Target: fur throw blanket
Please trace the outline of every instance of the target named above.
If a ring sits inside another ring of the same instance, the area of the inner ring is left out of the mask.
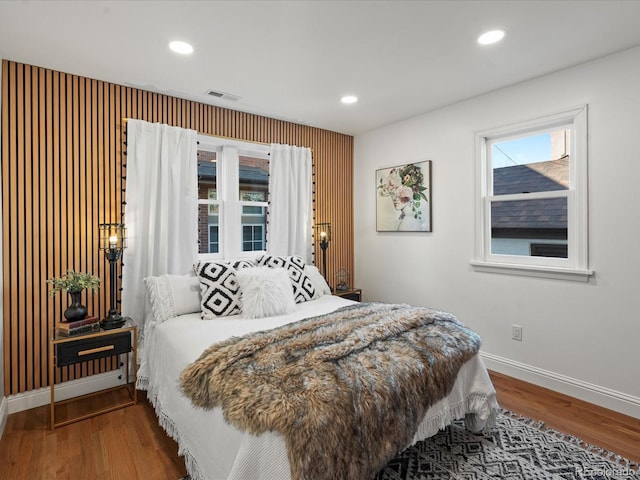
[[[212,346],[181,373],[181,389],[194,405],[208,409],[220,406],[227,422],[254,435],[274,430],[283,435],[287,446],[293,480],[366,480],[371,478],[400,451],[409,445],[428,408],[450,392],[460,367],[479,350],[480,337],[458,322],[453,315],[425,308],[375,303],[363,303],[342,308],[329,314],[306,319],[274,329],[229,339]]]

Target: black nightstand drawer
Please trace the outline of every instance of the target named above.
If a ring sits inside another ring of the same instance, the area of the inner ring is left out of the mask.
[[[107,357],[132,351],[131,335],[131,331],[126,331],[105,335],[85,337],[74,341],[59,343],[56,347],[57,358],[56,365],[59,367],[81,362]]]
[[[340,296],[340,297],[359,302],[361,301],[361,296],[362,290],[360,289],[349,289],[347,290],[343,290],[341,291],[337,290],[332,293],[336,296]]]
[[[343,298],[360,302],[360,293],[358,292],[353,292],[346,294],[340,296]]]

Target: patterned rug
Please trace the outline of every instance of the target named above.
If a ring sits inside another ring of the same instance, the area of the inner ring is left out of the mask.
[[[520,480],[562,480],[566,479],[585,480],[640,479],[639,465],[593,446],[586,445],[577,439],[545,427],[543,423],[534,421],[503,410],[498,417],[496,426],[485,434],[474,434],[467,431],[463,421],[457,421],[434,436],[410,447],[393,459],[383,471],[378,474],[375,480],[488,480],[497,479]]]

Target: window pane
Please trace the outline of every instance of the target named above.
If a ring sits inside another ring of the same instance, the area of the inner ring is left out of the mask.
[[[219,229],[218,225],[209,225],[209,249],[208,253],[219,253]]]
[[[211,152],[200,150],[198,153],[198,198],[201,199],[217,200],[217,173],[216,152]]]
[[[263,224],[245,224],[243,220],[242,233],[242,251],[260,251],[265,250],[265,228]]]
[[[242,206],[242,217],[241,221],[242,227],[242,251],[260,251],[265,250],[266,240],[266,207],[262,206]]]
[[[491,162],[493,173],[493,194],[498,195],[565,190],[569,189],[569,157],[570,153],[569,130],[562,129],[546,133],[518,138],[502,142],[494,142],[491,147]]]
[[[491,254],[555,257],[567,258],[567,197],[558,198],[491,202]]]
[[[239,156],[239,200],[246,201],[267,201],[268,184],[269,164],[268,159],[264,159],[245,156]]]
[[[244,206],[242,207],[243,215],[250,215],[265,216],[266,214],[266,207],[262,206]]]
[[[198,242],[199,244],[198,253],[219,253],[219,215],[217,214],[218,205],[198,205]],[[212,214],[210,211],[210,207],[215,207],[216,213]]]

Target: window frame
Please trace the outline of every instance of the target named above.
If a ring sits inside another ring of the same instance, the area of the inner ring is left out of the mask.
[[[254,202],[239,199],[239,156],[247,156],[265,159],[269,159],[270,145],[266,145],[198,134],[198,150],[216,151],[216,174],[217,200],[198,199],[198,206],[218,204],[219,248],[218,253],[198,253],[198,260],[205,261],[253,257],[265,254],[266,250],[256,251],[242,251],[242,206],[262,206],[267,207],[268,202]]]
[[[224,204],[222,200],[225,188],[225,185],[220,181],[224,174],[224,167],[221,161],[222,146],[211,143],[205,141],[201,141],[200,135],[198,135],[198,140],[197,151],[207,151],[216,153],[216,199],[207,198],[205,199],[198,198],[198,210],[202,205],[206,205],[208,214],[214,205],[218,207],[218,252],[206,253],[198,253],[198,260],[209,260],[222,259],[222,247],[223,241],[220,235],[220,227],[223,223],[224,215]],[[210,229],[212,225],[207,225],[207,249],[209,249],[211,244],[210,237]],[[200,243],[200,236],[198,235],[198,240]],[[199,215],[198,211],[195,215]]]
[[[264,243],[266,244],[266,236],[265,225],[260,223],[255,223],[257,224],[242,224],[243,231],[242,234],[242,241],[243,245],[242,246],[244,249],[244,244],[246,241],[244,237],[244,228],[247,227],[251,227],[252,231],[252,237],[251,242],[252,244],[256,242],[256,239],[255,241],[253,236],[254,230],[254,228],[258,227],[262,229],[262,233],[265,237]],[[253,250],[250,250],[252,251],[245,251],[245,253],[249,252],[253,253],[257,251]]]
[[[208,247],[210,251],[212,244],[216,244],[218,247],[218,253],[219,251],[220,251],[219,230],[220,226],[218,222],[218,225],[208,225],[208,236],[207,234],[208,240]],[[218,239],[216,242],[212,242],[211,239],[211,229],[213,228],[217,228],[218,230],[217,235]],[[214,252],[213,254],[217,253],[217,252]],[[201,254],[204,255],[206,254]]]
[[[522,122],[477,132],[475,134],[475,166],[476,188],[475,203],[476,215],[475,251],[474,259],[470,262],[475,270],[496,273],[502,273],[580,281],[587,281],[594,272],[588,268],[588,231],[587,134],[587,106],[583,105],[557,113]],[[549,192],[537,192],[522,194],[493,195],[493,174],[489,150],[493,143],[551,130],[559,127],[571,130],[572,151],[569,157],[570,176],[568,189]],[[567,197],[567,232],[568,258],[541,257],[497,254],[491,252],[491,201],[500,201]]]

